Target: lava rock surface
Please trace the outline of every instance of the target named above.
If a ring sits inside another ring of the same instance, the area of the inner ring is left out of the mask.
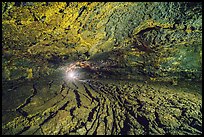
[[[13,83],[3,86],[2,109],[2,134],[5,135],[165,135],[198,135],[202,134],[202,103],[201,88],[196,83],[187,85],[186,83],[180,83],[176,86],[174,86],[169,83],[161,83],[149,81],[144,82],[140,81],[101,79],[77,81],[66,81],[58,74],[50,76],[34,81],[29,81],[25,83]]]

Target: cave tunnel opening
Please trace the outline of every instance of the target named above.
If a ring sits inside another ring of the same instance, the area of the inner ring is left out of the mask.
[[[202,3],[197,2],[76,2],[2,2],[2,135],[168,135],[202,135],[202,9]]]

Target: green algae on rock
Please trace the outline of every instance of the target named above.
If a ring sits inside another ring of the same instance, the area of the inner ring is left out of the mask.
[[[183,78],[187,77],[199,80],[203,77],[201,75],[202,35],[201,22],[202,18],[201,13],[201,3],[179,2],[138,2],[130,3],[122,2],[116,3],[110,2],[106,3],[88,2],[77,3],[73,2],[68,3],[64,2],[2,2],[2,8],[3,12],[2,17],[3,45],[3,58],[9,55],[9,61],[18,63],[14,65],[3,63],[4,70],[5,74],[4,78],[8,80],[11,79],[17,79],[26,75],[25,71],[16,77],[10,74],[15,67],[19,67],[18,59],[14,61],[14,58],[29,59],[29,64],[37,64],[23,67],[24,70],[32,67],[34,77],[41,73],[45,73],[41,70],[50,71],[49,60],[53,60],[54,63],[58,62],[88,59],[103,52],[108,52],[114,49],[123,49],[126,57],[127,56],[125,64],[134,70],[134,73],[142,73],[147,75],[151,74],[157,77],[162,77]],[[46,63],[42,65],[39,59]],[[156,52],[149,53],[150,49]],[[37,69],[39,64],[42,69]],[[90,54],[87,58],[86,53]],[[138,61],[142,62],[142,65]]]
[[[84,135],[147,135],[162,135],[166,134],[177,135],[197,135],[202,134],[202,97],[201,93],[202,69],[202,2],[77,2],[2,2],[2,82],[3,88],[2,97],[2,134],[7,135]],[[72,65],[81,72],[82,78],[73,81],[64,79],[66,70]]]

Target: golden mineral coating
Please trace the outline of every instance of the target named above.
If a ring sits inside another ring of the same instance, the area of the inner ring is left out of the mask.
[[[202,134],[202,109],[201,94],[186,92],[190,90],[200,92],[200,82],[202,77],[202,3],[196,2],[2,2],[2,76],[3,86],[2,134],[77,134],[121,134]],[[91,67],[86,69],[104,70],[110,72],[106,74],[101,71],[92,74],[95,79],[101,77],[113,79],[108,83],[91,81],[87,83],[66,83],[58,72],[63,65],[75,62],[88,62]],[[114,83],[114,79],[132,79],[145,81],[141,83],[121,83],[118,81]],[[178,90],[181,92],[176,92],[177,86],[180,87],[182,82],[187,80],[191,87],[190,89],[182,88]],[[166,87],[162,86],[162,82],[172,83]],[[154,86],[155,82],[160,82]]]
[[[118,65],[125,65],[130,67],[137,73],[152,73],[152,75],[160,77],[185,77],[189,74],[189,79],[201,79],[202,47],[202,28],[201,3],[169,2],[107,2],[41,2],[2,2],[2,9],[3,53],[3,79],[17,79],[26,75],[26,69],[32,66],[33,72],[33,77],[37,77],[40,75],[44,75],[53,68],[49,65],[58,65],[64,61],[88,60],[100,53],[111,54],[113,49],[117,51],[122,50],[125,56],[122,56],[124,62]],[[15,76],[18,69],[21,73]]]
[[[33,69],[28,69],[27,71],[28,75],[27,78],[30,79],[33,77],[32,70]]]

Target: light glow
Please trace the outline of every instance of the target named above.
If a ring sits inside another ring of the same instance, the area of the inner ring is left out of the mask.
[[[77,73],[73,71],[69,71],[68,73],[67,71],[67,78],[70,80],[76,80],[77,78]]]

